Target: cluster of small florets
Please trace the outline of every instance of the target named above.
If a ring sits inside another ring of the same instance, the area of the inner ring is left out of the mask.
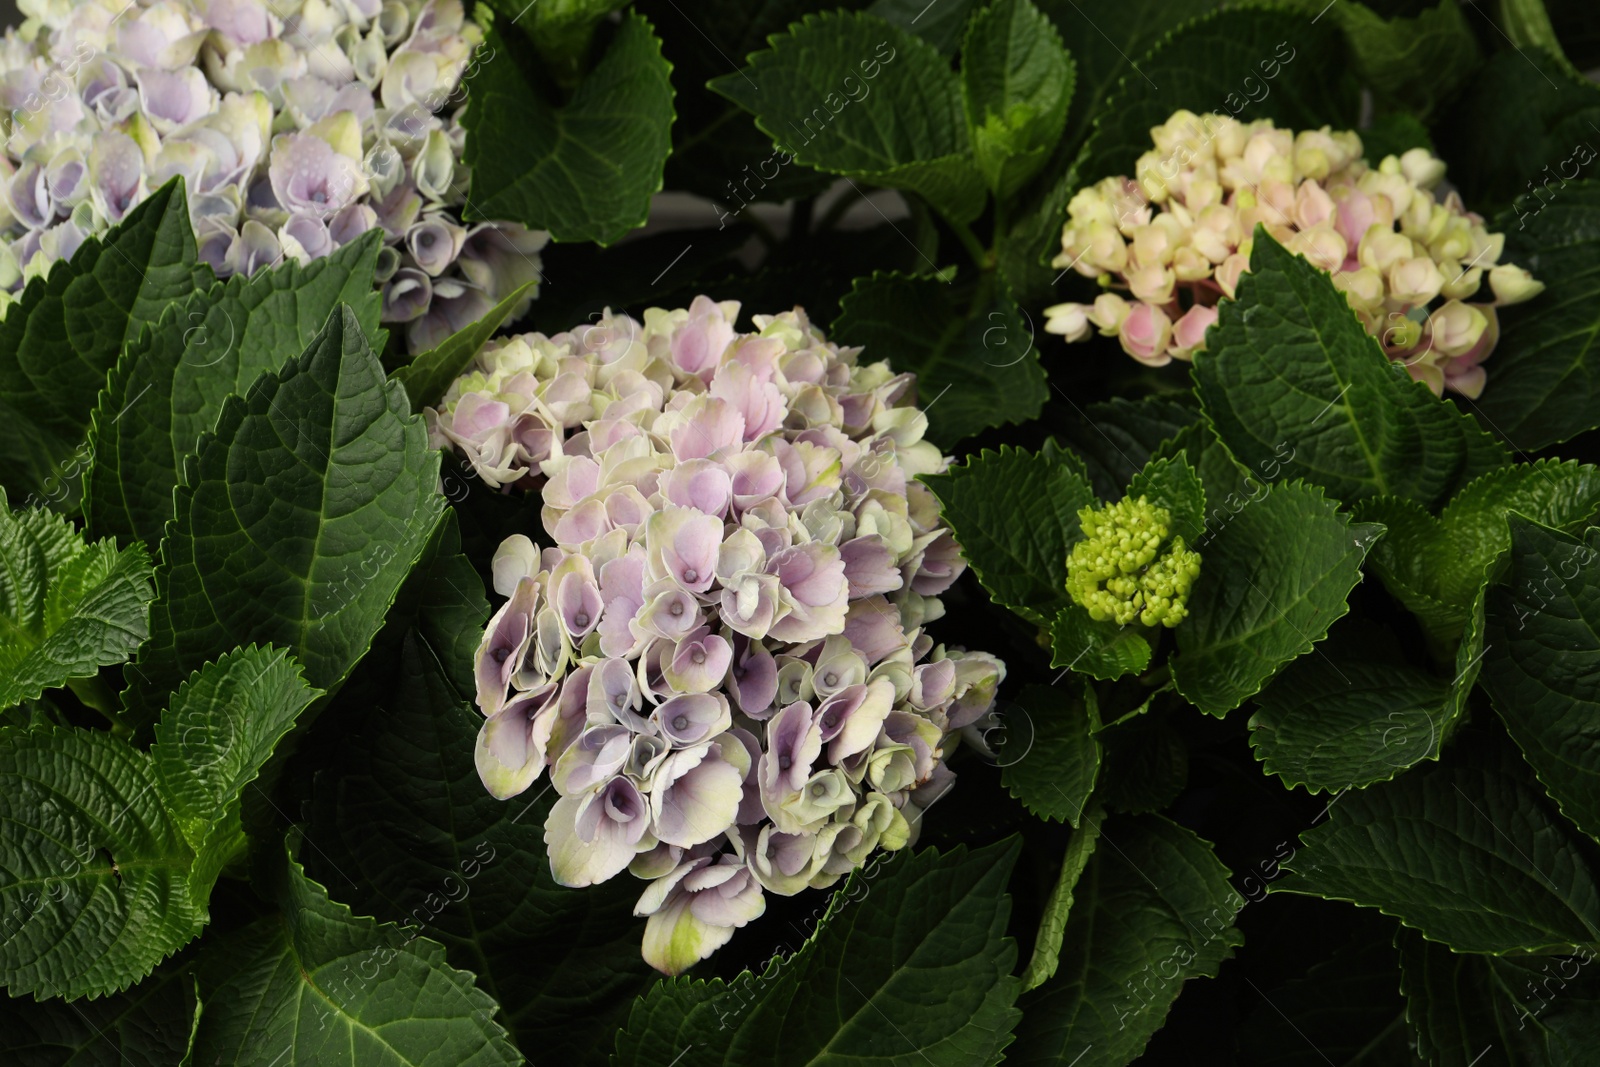
[[[755,333],[735,330],[738,305],[697,298],[688,310],[649,310],[641,323],[619,314],[553,337],[531,334],[493,342],[427,417],[437,445],[458,447],[488,485],[539,489],[548,548],[518,534],[504,541],[493,562],[495,590],[509,598],[490,621],[476,658],[477,702],[485,716],[476,761],[486,788],[501,799],[524,792],[548,768],[558,796],[544,830],[555,879],[579,887],[628,871],[651,882],[636,910],[647,918],[643,955],[657,969],[676,974],[712,952],[765,909],[764,892],[786,895],[831,885],[878,849],[899,849],[915,838],[920,816],[953,782],[945,761],[955,735],[988,713],[1005,667],[994,656],[936,646],[923,627],[944,613],[939,598],[966,566],[929,490],[915,479],[948,463],[923,436],[928,419],[909,402],[912,379],[827,342],[800,310],[755,318]]]
[[[1181,536],[1169,537],[1171,516],[1168,510],[1154,506],[1143,496],[1136,499],[1125,499],[1099,509],[1085,508],[1078,513],[1084,538],[1073,546],[1067,562],[1069,595],[1095,620],[1127,625],[1136,620],[1146,627],[1174,627],[1188,615],[1186,597],[1200,570],[1200,555],[1186,547]]]
[[[1091,304],[1065,303],[1049,308],[1046,329],[1076,342],[1094,330],[1118,338],[1126,353],[1153,367],[1188,358],[1203,345],[1220,297],[1233,297],[1240,276],[1247,271],[1257,224],[1290,250],[1332,274],[1333,281],[1386,353],[1439,395],[1446,389],[1477,398],[1486,382],[1483,363],[1499,340],[1496,308],[1530,299],[1544,288],[1523,268],[1498,261],[1506,238],[1488,232],[1481,217],[1465,210],[1458,193],[1435,194],[1446,165],[1421,147],[1369,167],[1356,132],[1277,130],[1269,119],[1243,124],[1228,116],[1180,111],[1152,131],[1155,148],[1138,159],[1134,179],[1112,176],[1073,197],[1056,264],[1128,293],[1105,292]],[[1487,275],[1491,298],[1471,304]]]
[[[221,276],[252,273],[285,259],[314,261],[377,226],[385,233],[379,264],[384,322],[404,326],[413,352],[433,346],[538,274],[538,253],[546,237],[513,224],[463,225],[459,212],[466,193],[460,82],[483,33],[465,18],[458,0],[20,0],[28,21],[0,42],[0,100],[7,114],[0,169],[0,309],[31,279],[121,219],[151,192],[175,176],[183,177],[200,256]]]

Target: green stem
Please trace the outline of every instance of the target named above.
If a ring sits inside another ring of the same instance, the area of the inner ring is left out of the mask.
[[[117,697],[99,675],[88,677],[68,680],[67,686],[84,705],[102,714],[110,724],[112,733],[121,736],[127,736],[130,732],[124,723],[117,717],[116,712],[119,702]]]
[[[958,223],[946,218],[946,223],[956,235],[973,260],[980,271],[986,271],[993,267],[992,253],[983,247],[967,224]]]
[[[1098,801],[1091,801],[1078,828],[1068,844],[1057,883],[1046,906],[1032,955],[1022,977],[1024,993],[1041,985],[1054,975],[1059,964],[1060,951],[1076,885],[1094,852],[1104,817],[1104,810]]]

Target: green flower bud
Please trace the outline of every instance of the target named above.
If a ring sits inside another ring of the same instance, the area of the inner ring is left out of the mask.
[[[1175,627],[1188,614],[1186,597],[1200,570],[1201,556],[1185,546],[1182,536],[1169,536],[1171,514],[1142,497],[1122,500],[1099,509],[1085,508],[1078,512],[1084,538],[1073,546],[1067,561],[1067,591],[1074,601],[1083,606],[1094,620],[1126,625],[1136,620],[1146,627]]]

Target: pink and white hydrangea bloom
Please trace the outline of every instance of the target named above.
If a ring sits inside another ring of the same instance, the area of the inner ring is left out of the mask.
[[[502,800],[531,788],[546,769],[558,796],[544,828],[553,877],[564,885],[591,885],[627,870],[651,883],[639,902],[646,960],[665,973],[678,973],[704,958],[765,909],[764,895],[831,886],[880,848],[897,849],[916,839],[920,815],[951,782],[945,760],[963,732],[989,709],[1006,668],[993,655],[938,646],[925,628],[944,613],[939,597],[966,567],[921,475],[941,471],[949,462],[923,437],[928,419],[914,407],[913,379],[826,341],[800,310],[754,318],[754,332],[738,332],[739,304],[698,297],[688,309],[647,311],[642,323],[618,314],[555,336],[529,334],[492,341],[426,417],[435,446],[456,449],[488,487],[539,491],[544,548],[520,533],[504,541],[491,564],[496,592],[506,598],[487,626],[476,659],[477,702],[485,717],[476,754],[485,788]]]
[[[1421,147],[1368,165],[1356,132],[1278,130],[1270,119],[1242,124],[1228,115],[1179,112],[1151,131],[1154,148],[1136,162],[1133,178],[1113,176],[1078,191],[1069,204],[1057,265],[1129,294],[1102,293],[1092,305],[1065,302],[1046,309],[1046,330],[1076,343],[1094,331],[1117,338],[1126,353],[1151,367],[1192,358],[1217,318],[1217,300],[1234,296],[1241,274],[1247,272],[1256,227],[1327,272],[1384,352],[1439,395],[1446,389],[1476,399],[1487,381],[1483,363],[1499,338],[1495,308],[1531,299],[1545,287],[1521,267],[1500,261],[1506,237],[1488,231],[1481,216],[1466,210],[1458,193],[1439,190],[1446,165]],[[1490,290],[1486,302],[1464,303],[1481,292],[1485,280]]]
[[[284,261],[318,260],[376,227],[385,241],[378,263],[385,322],[400,327],[412,352],[432,347],[523,285],[538,279],[545,234],[507,223],[464,224],[460,213],[466,197],[462,77],[484,34],[458,0],[131,0],[20,0],[27,21],[0,40],[0,103],[13,117],[0,156],[0,312],[32,278],[124,218],[142,200],[175,176],[183,177],[200,256],[220,276],[248,274]]]

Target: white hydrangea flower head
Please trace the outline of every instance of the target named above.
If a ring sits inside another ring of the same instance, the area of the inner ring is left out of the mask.
[[[462,80],[483,33],[453,0],[21,0],[26,22],[0,43],[0,101],[8,116],[0,162],[0,309],[27,283],[123,218],[144,198],[175,176],[183,176],[200,256],[220,276],[254,272],[286,260],[317,260],[375,227],[384,233],[379,265],[384,321],[401,328],[413,353],[432,347],[538,275],[546,235],[509,223],[464,224],[461,217],[469,177],[460,157],[464,145]]]
[[[1457,192],[1440,192],[1446,165],[1422,147],[1384,158],[1375,168],[1363,157],[1360,136],[1351,131],[1277,129],[1270,119],[1243,124],[1230,116],[1179,111],[1151,132],[1155,148],[1138,159],[1133,178],[1114,175],[1078,192],[1070,202],[1057,265],[1127,293],[1103,292],[1092,304],[1062,303],[1046,309],[1047,330],[1075,343],[1095,331],[1118,338],[1125,352],[1151,367],[1193,358],[1218,315],[1216,301],[1234,296],[1239,277],[1247,271],[1257,224],[1292,252],[1328,271],[1369,333],[1380,341],[1387,355],[1440,395],[1447,389],[1475,399],[1486,385],[1485,361],[1499,340],[1496,308],[1532,299],[1545,287],[1521,267],[1500,261],[1506,237],[1488,232],[1481,216],[1466,210]]]
[[[642,322],[612,313],[557,336],[529,334],[492,341],[426,417],[434,445],[458,450],[488,487],[539,491],[546,547],[521,534],[506,539],[492,560],[495,591],[506,599],[489,623],[477,653],[478,771],[490,793],[504,799],[529,789],[547,770],[559,796],[545,824],[552,874],[565,885],[591,885],[627,871],[650,882],[636,913],[648,917],[643,952],[653,967],[676,974],[712,953],[764,909],[764,893],[790,894],[830,886],[877,851],[914,842],[923,813],[953,782],[945,761],[960,734],[989,711],[1006,667],[992,655],[938,646],[924,628],[944,613],[939,599],[966,566],[922,476],[949,463],[925,438],[927,419],[912,403],[914,379],[827,341],[800,310],[754,318],[754,332],[738,330],[739,304],[700,297],[686,309],[646,311]]]

